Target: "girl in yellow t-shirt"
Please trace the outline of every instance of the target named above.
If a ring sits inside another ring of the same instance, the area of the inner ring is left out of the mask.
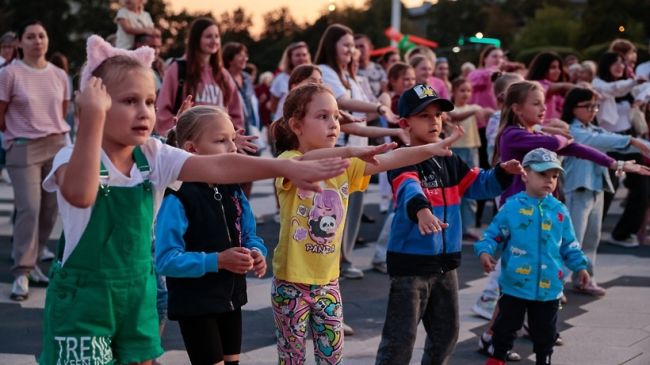
[[[343,338],[342,319],[342,304],[338,281],[341,238],[346,216],[349,195],[353,192],[365,190],[372,174],[420,162],[435,155],[450,155],[449,146],[463,134],[460,128],[450,137],[438,143],[389,151],[396,147],[394,143],[373,147],[334,147],[340,132],[338,103],[329,88],[318,84],[308,84],[293,89],[286,99],[283,110],[283,117],[270,127],[275,140],[279,158],[305,160],[333,157],[351,158],[349,166],[343,174],[324,181],[319,192],[309,192],[295,186],[290,179],[280,178],[275,181],[280,208],[281,226],[278,245],[275,250],[273,261],[274,278],[272,288],[272,299],[280,364],[304,363],[307,327],[311,328],[317,362],[338,364],[342,357]]]

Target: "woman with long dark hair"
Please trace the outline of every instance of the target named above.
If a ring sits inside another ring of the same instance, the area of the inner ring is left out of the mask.
[[[527,76],[527,80],[538,81],[545,90],[546,110],[546,120],[554,118],[559,118],[562,113],[562,107],[564,100],[564,96],[574,85],[568,82],[568,75],[563,69],[561,57],[553,52],[541,52],[534,57],[530,64]]]
[[[217,24],[212,18],[202,17],[193,21],[190,28],[185,55],[180,59],[170,65],[165,74],[156,105],[158,110],[157,115],[156,131],[163,136],[174,126],[173,118],[187,96],[192,95],[194,105],[210,105],[222,107],[226,110],[231,118],[236,129],[243,129],[244,125],[242,104],[233,78],[223,65],[220,31]]]

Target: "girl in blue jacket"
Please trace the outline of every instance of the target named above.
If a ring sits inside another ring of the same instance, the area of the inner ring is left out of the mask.
[[[253,270],[258,277],[265,275],[267,250],[261,238],[256,235],[255,219],[249,204],[239,185],[218,185],[194,182],[184,182],[180,187],[168,189],[157,217],[156,228],[156,268],[161,275],[167,276],[169,319],[178,320],[182,336],[190,359],[193,364],[239,364],[242,328],[241,307],[247,302],[245,273]],[[192,153],[200,155],[211,155],[236,152],[235,139],[236,133],[228,115],[220,109],[209,106],[196,106],[183,113],[168,141]]]
[[[567,157],[562,164],[567,173],[564,180],[564,189],[567,205],[575,230],[577,242],[581,242],[583,250],[590,260],[590,266],[589,271],[592,276],[591,282],[583,289],[579,287],[574,274],[574,289],[585,294],[597,296],[605,295],[605,290],[597,284],[593,277],[596,258],[596,253],[601,237],[602,222],[604,211],[604,199],[605,191],[614,193],[615,189],[608,170],[587,160],[583,160],[573,157]],[[605,153],[614,152],[619,154],[636,153],[640,152],[650,157],[650,148],[646,142],[633,136],[610,132],[593,124],[595,117],[599,110],[598,98],[594,91],[586,88],[574,88],[567,94],[564,104],[562,120],[570,121],[570,131],[576,142],[586,145]],[[625,219],[621,219],[613,231],[613,235],[621,231],[622,225],[640,224],[643,215],[635,211]]]

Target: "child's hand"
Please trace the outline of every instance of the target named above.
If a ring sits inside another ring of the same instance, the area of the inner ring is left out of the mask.
[[[319,192],[322,190],[318,182],[324,180],[337,176],[342,174],[349,165],[348,159],[334,158],[327,159],[302,161],[290,159],[284,164],[285,168],[284,176],[292,182],[297,188],[306,190]]]
[[[255,250],[251,250],[251,258],[252,256],[254,262],[253,265],[254,265],[253,270],[254,270],[257,277],[260,278],[264,276],[266,272],[267,268],[267,266],[265,258],[259,251]]]
[[[391,107],[384,106],[381,108],[386,110],[384,114],[383,115],[386,119],[388,123],[394,124],[398,124],[399,122],[399,117],[394,114],[390,108]]]
[[[568,128],[565,128],[566,123],[562,121],[555,121],[551,120],[548,124],[542,127],[542,132],[552,135],[558,135],[562,136],[566,138],[571,142],[573,142],[573,137],[570,133]]]
[[[480,255],[479,259],[482,266],[485,272],[488,273],[494,271],[496,265],[496,261],[492,256],[485,252]]]
[[[245,129],[238,129],[236,132],[236,136],[234,142],[236,146],[238,152],[243,153],[247,152],[253,154],[257,152],[257,144],[250,142],[259,138],[256,136],[245,136]]]
[[[627,173],[633,173],[645,176],[650,176],[650,169],[647,167],[643,165],[638,164],[633,160],[629,160],[631,161],[625,161],[624,165],[623,166],[623,171]]]
[[[78,111],[80,118],[82,114],[90,113],[98,113],[104,115],[110,109],[112,102],[110,95],[107,93],[106,88],[101,79],[93,76],[88,82],[84,89],[75,93],[75,103],[78,109]]]
[[[356,147],[350,147],[350,157],[356,157],[366,162],[377,166],[380,162],[376,159],[376,155],[382,154],[387,152],[397,147],[397,143],[391,142],[393,143],[386,143],[378,146]]]
[[[230,271],[237,274],[244,274],[254,268],[254,261],[249,249],[242,247],[234,247],[223,251],[218,254],[218,268]]]
[[[631,138],[630,143],[630,145],[638,149],[644,156],[649,157],[650,157],[650,145],[646,144],[642,139],[638,138]]]
[[[193,106],[193,104],[192,100],[193,96],[192,95],[188,95],[182,103],[176,115],[172,118],[173,125],[174,127],[177,123],[179,118],[182,114]]]
[[[422,235],[427,235],[440,232],[444,229],[449,227],[448,223],[444,223],[435,216],[433,214],[429,208],[423,208],[417,212],[418,223],[418,227]]]
[[[512,175],[519,175],[526,176],[526,173],[523,167],[519,161],[515,159],[511,160],[500,164],[500,167],[509,174]]]
[[[591,279],[589,273],[584,269],[583,269],[578,272],[578,277],[581,290],[582,289],[586,288],[586,287],[589,283]]]
[[[431,155],[438,156],[449,156],[453,154],[450,149],[451,145],[459,139],[464,135],[464,130],[458,125],[454,125],[452,128],[452,132],[450,136],[446,138],[439,142],[429,144],[430,150]]]

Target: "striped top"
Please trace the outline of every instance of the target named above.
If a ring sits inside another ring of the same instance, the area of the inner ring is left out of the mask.
[[[17,61],[3,69],[0,73],[0,100],[8,103],[5,115],[5,122],[6,130],[4,134],[3,146],[7,150],[16,138],[35,139],[54,134],[67,133],[71,129],[64,119],[63,102],[70,99],[70,92],[67,77],[63,70],[48,62],[44,69],[35,69],[21,61]]]

